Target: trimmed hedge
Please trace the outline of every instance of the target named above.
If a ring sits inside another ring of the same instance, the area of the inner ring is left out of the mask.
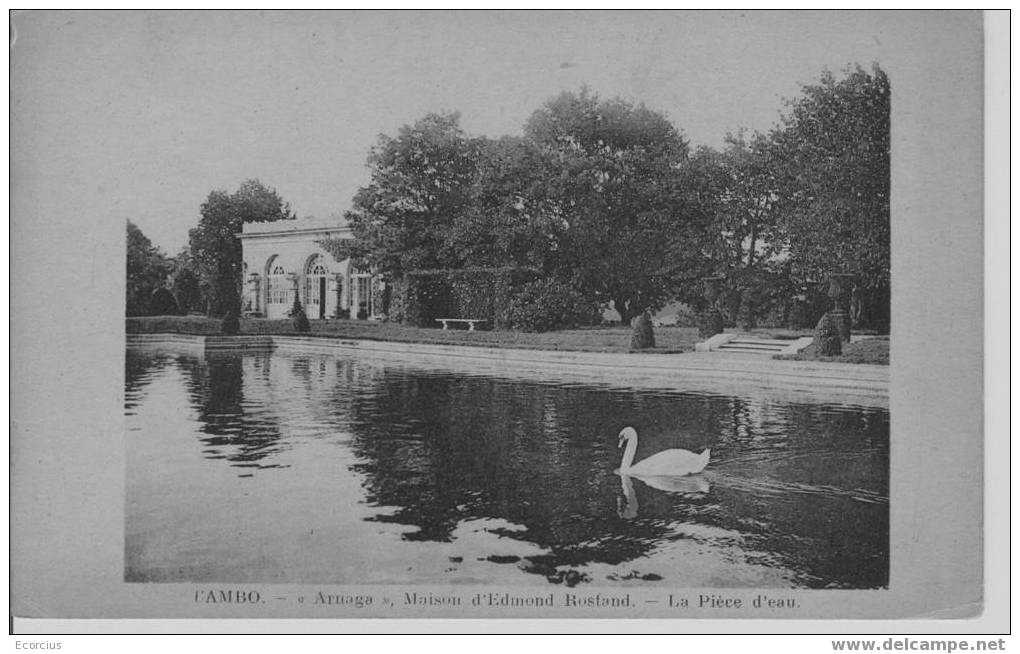
[[[529,268],[506,267],[412,271],[386,287],[389,292],[388,315],[390,320],[417,327],[436,327],[439,318],[477,319],[486,321],[481,328],[540,332],[601,324],[601,314],[596,303],[585,298],[568,284],[552,279],[538,278],[539,272]]]
[[[458,318],[486,320],[484,327],[503,330],[512,327],[510,309],[517,290],[537,276],[537,270],[508,267],[504,268],[470,268],[450,270],[432,270],[412,271],[392,284],[389,306],[390,319],[414,326],[435,327],[437,318]]]
[[[541,332],[554,330],[596,325],[601,322],[601,315],[597,305],[581,296],[574,288],[554,279],[538,279],[524,285],[510,303],[507,317],[511,328],[529,332]]]

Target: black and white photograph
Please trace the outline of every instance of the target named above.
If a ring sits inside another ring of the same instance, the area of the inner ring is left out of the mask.
[[[979,616],[983,609],[981,227],[982,14],[978,12],[784,11],[168,11],[16,11],[11,18],[11,224],[16,278],[36,280],[30,297],[12,290],[12,338],[40,361],[69,361],[74,389],[62,402],[13,368],[14,405],[51,415],[12,431],[14,614],[28,618],[898,618]],[[79,337],[75,349],[31,334],[40,305]],[[76,560],[77,540],[104,553],[80,559],[82,584],[70,590],[49,571],[50,562]],[[39,541],[38,515],[79,514],[88,528]],[[924,172],[948,150],[957,154],[959,194]],[[945,64],[936,83],[919,61],[935,51]],[[917,89],[956,89],[938,106]],[[933,261],[940,247],[962,258]],[[935,127],[949,135],[930,148]],[[77,311],[58,310],[68,293]]]

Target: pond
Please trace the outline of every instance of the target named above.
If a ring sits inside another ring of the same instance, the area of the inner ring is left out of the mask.
[[[129,346],[126,361],[126,426],[125,580],[154,582],[470,584],[679,587],[879,588],[889,585],[889,413],[885,408],[786,402],[773,399],[484,377],[331,354],[232,353],[200,355]],[[636,461],[667,448],[712,449],[707,470],[664,489],[617,473],[622,455],[616,435],[629,424],[640,434]]]

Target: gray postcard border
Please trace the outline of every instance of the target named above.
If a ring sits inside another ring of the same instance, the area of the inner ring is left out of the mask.
[[[719,613],[716,620],[613,621],[606,630],[710,632],[914,632],[980,633],[1004,628],[1005,538],[1008,424],[984,414],[986,374],[1002,384],[1002,370],[983,370],[985,332],[998,369],[1004,336],[995,324],[983,324],[984,270],[990,264],[996,303],[1002,303],[1002,261],[984,257],[986,234],[1002,236],[1002,197],[996,196],[984,207],[985,138],[1005,138],[1001,112],[984,127],[982,15],[976,12],[889,13],[903,44],[895,61],[882,62],[893,84],[893,344],[890,391],[891,441],[891,579],[889,591],[789,591],[807,608],[785,619],[739,620],[744,615]],[[213,614],[195,609],[193,584],[123,584],[123,216],[71,207],[62,215],[39,215],[36,206],[46,187],[45,155],[27,155],[41,135],[15,132],[18,88],[12,88],[11,179],[11,588],[15,615],[15,623],[18,633],[72,631],[206,631],[233,630],[235,624],[203,618],[301,618],[310,614],[226,609]],[[428,621],[245,620],[243,631],[442,631],[455,624],[456,614],[431,613]],[[986,21],[986,47],[1008,48],[1008,15]],[[560,622],[536,622],[536,613],[506,629],[559,630]],[[36,300],[49,284],[61,290],[58,311]],[[568,630],[602,631],[602,622],[571,622]],[[624,617],[604,613],[544,617]],[[165,618],[188,618],[183,625],[159,621]],[[986,63],[1001,66],[998,53]],[[732,593],[754,596],[749,588]],[[988,177],[1004,174],[990,167]]]

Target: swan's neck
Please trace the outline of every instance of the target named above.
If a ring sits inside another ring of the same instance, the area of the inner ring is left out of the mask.
[[[631,467],[636,451],[637,443],[635,438],[629,438],[627,443],[619,471],[624,472]]]

